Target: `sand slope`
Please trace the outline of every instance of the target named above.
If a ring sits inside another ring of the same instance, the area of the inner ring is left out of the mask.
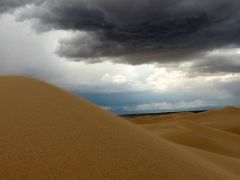
[[[226,146],[217,144],[216,146],[221,148],[226,151],[229,151],[229,156],[223,153],[215,153],[215,150],[207,151],[204,149],[183,145],[185,143],[177,142],[181,137],[181,133],[174,137],[169,136],[169,132],[158,134],[128,122],[78,97],[58,88],[43,82],[33,79],[25,77],[20,77],[10,76],[0,78],[0,179],[96,179],[178,179],[182,180],[203,179],[214,179],[218,180],[225,179],[239,179],[239,174],[235,170],[239,164],[239,155],[238,150],[234,151],[234,148],[238,148],[238,135],[225,131],[228,135],[223,141],[234,139],[231,144],[233,149],[231,152]],[[179,122],[167,122],[192,131],[195,127],[196,122],[181,121]],[[226,168],[225,162],[229,163],[235,168]],[[214,142],[220,139],[221,134],[215,137]],[[188,114],[187,116],[179,116],[174,118],[179,118],[192,116]],[[209,126],[205,133],[211,133]],[[194,139],[186,140],[191,142],[199,139]],[[161,127],[156,129],[160,131]]]
[[[129,121],[144,129],[160,138],[160,139],[164,139],[174,144],[192,154],[194,154],[203,159],[207,162],[216,166],[240,178],[240,138],[239,134],[240,126],[240,109],[233,107],[226,107],[220,110],[213,110],[196,114],[192,113],[177,113],[174,117],[174,114],[159,116],[158,117],[154,116],[139,117],[131,119]]]

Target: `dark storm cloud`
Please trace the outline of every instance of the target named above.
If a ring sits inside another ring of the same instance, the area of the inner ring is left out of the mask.
[[[238,47],[240,44],[240,0],[234,0],[167,0],[169,1],[161,0],[94,0],[46,0],[42,5],[29,8],[19,14],[18,20],[31,19],[35,22],[34,27],[39,31],[47,31],[53,29],[57,29],[72,30],[77,32],[71,39],[61,39],[57,52],[61,56],[71,58],[76,61],[87,60],[92,58],[111,57],[109,58],[121,57],[122,61],[131,64],[139,64],[155,62],[186,61],[202,57],[205,52],[213,49],[226,47],[230,45]],[[87,33],[77,33],[84,30]]]
[[[25,5],[27,4],[36,3],[34,4],[39,5],[45,0],[1,0],[0,3],[0,13],[6,12],[14,9]]]
[[[190,76],[202,74],[208,75],[213,74],[217,74],[236,73],[240,73],[240,65],[239,60],[240,56],[237,56],[237,59],[233,57],[228,57],[216,56],[216,57],[203,61],[199,61],[193,64],[195,65],[191,66],[189,73]]]

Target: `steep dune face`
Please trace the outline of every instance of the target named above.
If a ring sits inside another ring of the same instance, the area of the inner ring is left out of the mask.
[[[129,121],[135,124],[160,138],[177,145],[191,154],[194,154],[208,162],[223,170],[235,175],[240,178],[240,138],[239,134],[240,120],[240,109],[233,107],[227,107],[220,110],[213,110],[201,113],[193,114],[186,114],[183,116],[181,116],[169,118],[169,115],[165,116],[153,117],[140,117],[130,120]],[[149,119],[150,123],[147,123]]]
[[[219,180],[224,179],[238,179],[237,175],[213,163],[206,161],[206,156],[202,157],[196,152],[191,152],[178,145],[150,133],[78,97],[58,88],[43,82],[33,79],[25,77],[0,77],[0,179],[109,179],[180,179],[184,180],[201,179],[215,179]]]

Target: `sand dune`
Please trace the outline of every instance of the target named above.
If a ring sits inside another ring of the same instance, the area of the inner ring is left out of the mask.
[[[157,117],[156,116],[140,117],[135,118],[128,120],[131,122],[153,134],[160,138],[177,145],[188,152],[194,154],[203,159],[211,164],[215,165],[223,170],[235,175],[240,178],[240,138],[239,134],[240,126],[240,109],[233,107],[226,107],[219,110],[213,110],[195,114],[193,113],[185,113],[181,116],[165,115]],[[150,123],[146,122],[150,121]]]
[[[108,112],[76,96],[58,88],[38,80],[25,77],[8,76],[0,78],[0,179],[92,179],[154,179],[158,180],[165,179],[191,180],[195,179],[236,180],[240,178],[239,139],[237,126],[239,122],[235,116],[239,117],[239,109],[229,108],[213,112],[213,114],[202,113],[198,115],[188,113],[169,116],[166,118],[148,117],[143,120],[129,120],[135,123],[131,123]],[[219,115],[229,118],[218,121],[214,118]],[[208,120],[209,116],[213,117]],[[145,123],[137,123],[141,121]]]

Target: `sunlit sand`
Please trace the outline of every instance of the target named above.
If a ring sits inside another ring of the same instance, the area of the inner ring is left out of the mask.
[[[165,180],[191,180],[195,179],[208,180],[240,180],[240,109],[229,107],[219,110],[214,110],[196,114],[192,113],[179,113],[156,117],[157,116],[138,117],[126,120],[119,117],[70,93],[41,81],[25,77],[8,76],[0,78],[0,179],[12,180],[25,179],[87,179],[91,180],[96,179],[129,179],[144,180],[148,179]]]

